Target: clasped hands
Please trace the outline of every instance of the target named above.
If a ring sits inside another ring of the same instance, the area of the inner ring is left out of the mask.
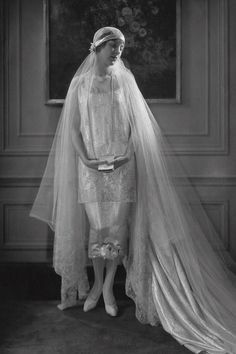
[[[92,169],[97,170],[98,170],[100,164],[105,164],[109,166],[114,166],[114,169],[108,170],[110,169],[104,170],[102,171],[107,173],[111,172],[129,161],[131,157],[132,153],[132,149],[129,148],[129,146],[125,154],[123,155],[114,156],[113,158],[106,158],[98,160],[99,159],[86,159],[83,161],[86,166]]]
[[[123,155],[119,156],[115,156],[113,160],[108,159],[97,160],[99,159],[88,159],[85,161],[84,162],[86,166],[92,169],[97,170],[98,170],[99,166],[99,165],[104,164],[109,165],[107,166],[113,165],[115,169],[121,166],[129,161],[129,159],[127,155]],[[112,170],[105,170],[102,172],[112,172]]]

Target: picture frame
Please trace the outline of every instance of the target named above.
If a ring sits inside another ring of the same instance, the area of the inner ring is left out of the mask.
[[[104,26],[110,25],[118,28],[124,33],[126,40],[125,47],[122,58],[126,66],[131,70],[144,97],[148,103],[181,103],[181,0],[148,0],[112,0],[99,0],[95,2],[90,0],[44,0],[45,42],[46,51],[45,100],[46,105],[62,105],[70,82],[76,70],[88,54],[91,41],[96,30]]]

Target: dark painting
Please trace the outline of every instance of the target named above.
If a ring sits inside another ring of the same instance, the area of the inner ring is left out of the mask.
[[[177,100],[179,95],[178,89],[179,69],[179,45],[180,41],[178,37],[179,9],[178,10],[179,1],[173,0],[96,0],[46,0],[48,58],[48,70],[47,97],[51,102],[64,99],[70,82],[76,70],[89,53],[89,48],[96,30],[104,26],[113,26],[118,28],[124,33],[126,40],[125,50],[122,55],[126,65],[130,68],[134,75],[141,91],[146,99]]]

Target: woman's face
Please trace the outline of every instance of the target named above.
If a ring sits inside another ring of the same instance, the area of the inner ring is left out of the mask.
[[[113,39],[115,40],[110,40],[106,42],[104,46],[97,52],[97,56],[98,60],[106,66],[110,66],[115,64],[115,63],[120,57],[124,48],[124,43],[123,41],[118,39]]]

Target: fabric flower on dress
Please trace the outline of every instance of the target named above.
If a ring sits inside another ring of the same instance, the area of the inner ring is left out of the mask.
[[[100,245],[97,243],[92,245],[91,250],[91,252],[90,256],[92,256],[94,258],[98,257],[102,257],[105,259],[113,260],[119,256],[123,256],[125,254],[124,253],[118,241],[115,241],[114,243],[110,241],[105,242],[101,245]]]
[[[101,247],[101,255],[103,258],[113,260],[119,256],[120,250],[120,246],[118,245],[116,245],[110,242],[106,243],[104,243]]]

